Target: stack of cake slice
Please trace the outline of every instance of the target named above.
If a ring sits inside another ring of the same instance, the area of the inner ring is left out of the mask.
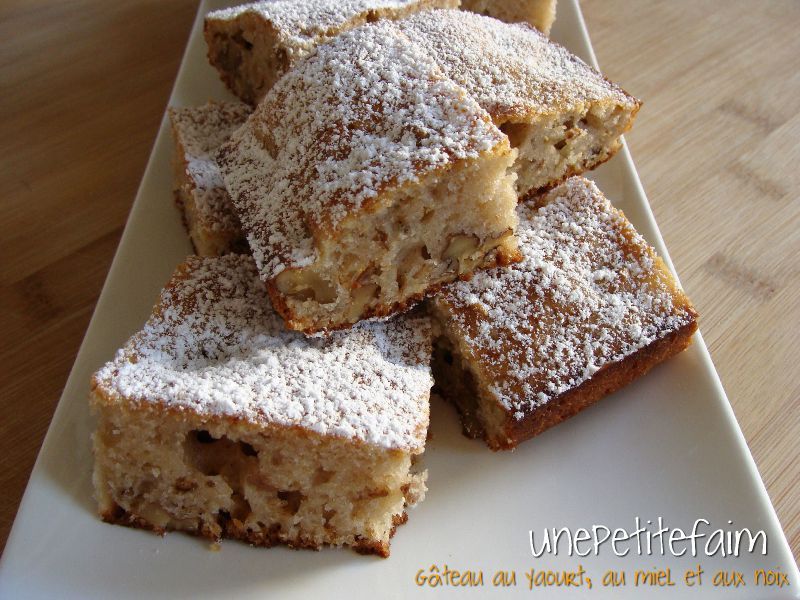
[[[541,33],[523,24],[510,25],[463,11],[447,10],[427,10],[397,22],[396,27],[431,57],[444,73],[488,113],[492,121],[508,138],[509,144],[519,150],[511,171],[517,175],[515,187],[518,196],[524,198],[554,186],[568,177],[594,168],[611,158],[620,147],[622,134],[630,128],[641,103],[560,46],[547,40]],[[275,17],[270,21],[267,5],[259,4],[248,10],[222,11],[208,16],[206,27],[206,36],[229,21],[238,21],[242,14],[248,14],[265,28],[277,28],[281,22]],[[290,37],[291,29],[273,41],[272,52],[288,52],[278,40]],[[233,75],[217,64],[225,82]],[[279,120],[262,108],[265,118]],[[240,122],[231,122],[231,129],[237,128]],[[282,100],[273,94],[273,103]],[[235,86],[231,86],[232,91],[240,95]]]
[[[412,14],[438,8],[461,8],[511,23],[527,22],[547,35],[555,18],[556,0],[436,0],[266,0],[212,12],[205,19],[204,33],[208,47],[208,59],[234,94],[249,104],[258,104],[279,78],[319,45],[343,33],[366,23],[381,20],[399,20]]]
[[[592,183],[575,175],[593,168],[616,153],[641,104],[529,24],[505,23],[476,12],[511,20],[522,17],[546,32],[552,23],[555,2],[542,0],[522,16],[515,3],[464,2],[472,12],[453,10],[455,0],[272,0],[209,14],[205,30],[210,60],[232,91],[248,104],[226,102],[169,109],[175,143],[176,198],[197,255],[178,267],[145,325],[93,379],[91,401],[99,420],[94,438],[96,494],[104,520],[161,531],[178,529],[213,538],[234,537],[256,544],[314,548],[340,544],[387,557],[394,528],[406,519],[406,509],[424,497],[426,473],[415,466],[425,448],[431,386],[458,407],[466,434],[483,438],[492,450],[509,449],[581,410],[687,346],[698,315],[659,257]]]

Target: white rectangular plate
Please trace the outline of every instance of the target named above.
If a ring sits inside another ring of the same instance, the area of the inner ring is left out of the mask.
[[[417,587],[416,574],[433,566],[484,571],[484,587],[471,590],[473,597],[654,597],[785,598],[796,595],[800,580],[787,543],[699,333],[687,352],[573,419],[522,445],[513,453],[491,453],[482,443],[462,438],[455,411],[437,400],[432,404],[432,434],[425,459],[429,472],[429,494],[394,537],[389,560],[360,556],[348,550],[294,551],[285,548],[255,549],[238,542],[224,542],[220,552],[210,552],[208,542],[177,533],[161,538],[145,532],[104,524],[96,516],[92,497],[90,435],[93,426],[87,403],[89,377],[144,322],[165,280],[191,249],[172,200],[169,132],[164,119],[127,225],[100,299],[38,458],[0,564],[0,596],[7,598],[277,597],[298,598],[341,596],[356,598],[463,595],[466,589]],[[585,558],[546,555],[537,559],[530,554],[528,531],[554,527],[622,527],[632,531],[637,516],[644,520],[663,517],[667,525],[689,529],[696,519],[707,518],[713,528],[764,530],[768,539],[768,556],[746,553],[738,558],[644,555],[615,556],[609,547]],[[591,176],[665,258],[666,252],[627,148]],[[201,16],[211,7],[202,2],[170,102],[174,105],[197,105],[211,98],[230,98],[205,58]],[[553,38],[588,61],[595,61],[576,0],[561,0]],[[576,569],[581,564],[593,581],[593,589],[529,589],[525,571]],[[649,589],[636,588],[630,578],[635,569],[669,568],[676,587]],[[787,573],[791,588],[753,588],[753,570],[761,567]],[[743,572],[748,588],[713,588],[711,577],[718,568]],[[603,588],[601,578],[606,569],[627,570],[629,579],[625,588]],[[518,572],[516,588],[492,588],[491,577],[499,569]],[[682,574],[700,563],[707,572],[702,587],[685,588]]]

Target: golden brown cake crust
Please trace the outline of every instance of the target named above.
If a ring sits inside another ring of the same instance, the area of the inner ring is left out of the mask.
[[[564,393],[528,413],[519,421],[509,417],[503,424],[503,437],[485,438],[487,444],[493,451],[512,450],[520,443],[533,437],[575,415],[604,397],[626,386],[645,374],[656,365],[683,351],[691,343],[691,339],[697,328],[697,321],[692,321],[683,327],[654,342],[621,361],[606,365],[591,378],[574,389]],[[464,377],[464,372],[448,373],[449,367],[440,354],[434,362],[434,371],[437,382],[435,391],[455,406],[461,415],[464,434],[471,438],[483,438],[485,433],[482,425],[469,404],[464,402],[465,398],[474,395],[474,390],[459,384]]]
[[[521,420],[507,419],[505,426],[505,431],[509,444],[495,449],[509,449],[574,415],[606,396],[626,386],[649,371],[654,366],[686,349],[697,329],[697,322],[693,320],[684,326],[647,346],[621,361],[604,366],[591,378],[574,389],[535,409]]]
[[[220,542],[223,538],[244,541],[252,546],[269,548],[282,545],[297,550],[310,550],[319,551],[325,546],[321,544],[315,544],[303,539],[289,540],[282,538],[276,530],[256,531],[242,526],[241,522],[230,518],[224,518],[219,521],[222,531],[221,536],[202,526],[190,531],[183,529],[179,531],[208,539],[213,542]],[[142,518],[132,514],[115,503],[112,508],[101,512],[100,517],[104,522],[153,532],[158,535],[163,536],[176,529],[159,527]],[[372,540],[361,540],[351,547],[353,551],[363,555],[374,555],[384,558],[390,557],[390,549],[388,544]],[[393,538],[398,527],[408,522],[408,513],[403,511],[402,515],[394,515],[389,538]]]

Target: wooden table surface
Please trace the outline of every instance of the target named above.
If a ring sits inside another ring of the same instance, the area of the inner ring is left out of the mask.
[[[800,3],[795,0],[583,0],[585,16],[604,73],[646,102],[627,140],[682,282],[702,314],[701,329],[796,557],[800,555],[800,384],[797,367],[800,326],[800,207],[800,67]],[[0,209],[0,396],[0,537],[3,547],[29,474],[94,307],[145,166],[195,14],[195,0],[133,0],[119,3],[41,0],[7,0],[0,7],[0,187],[5,193]]]

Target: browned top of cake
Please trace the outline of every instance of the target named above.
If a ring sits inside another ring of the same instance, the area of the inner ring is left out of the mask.
[[[421,452],[425,441],[429,412],[430,368],[430,328],[426,318],[400,318],[385,322],[362,323],[348,331],[314,339],[285,329],[283,321],[272,309],[251,258],[236,254],[215,258],[193,257],[178,268],[144,327],[94,376],[94,382],[109,402],[124,397],[128,402],[160,404],[169,409],[186,410],[267,425],[296,426],[324,434],[356,439],[378,446]]]
[[[482,152],[509,145],[506,138],[492,123],[489,116],[462,89],[444,76],[433,60],[407,40],[390,22],[382,21],[352,30],[317,48],[274,86],[244,126],[221,149],[218,160],[264,280],[269,280],[288,267],[304,267],[315,261],[315,238],[334,234],[342,220],[369,208],[387,189],[413,183],[460,160],[477,158]]]
[[[415,11],[433,7],[458,7],[458,0],[269,0],[246,4],[211,12],[206,17],[206,21],[224,21],[240,18],[244,15],[251,15],[262,19],[270,25],[279,45],[286,50],[291,59],[296,59],[307,54],[317,45],[352,27],[381,18],[396,18]]]
[[[640,103],[584,62],[528,24],[508,24],[492,18],[459,10],[433,10],[413,15],[397,24],[405,33],[434,57],[447,75],[464,88],[491,114],[496,123],[525,120],[544,114],[549,114],[585,103],[601,101],[633,107]]]
[[[508,268],[477,272],[471,281],[455,283],[434,299],[448,316],[446,326],[463,341],[465,357],[482,380],[491,382],[490,389],[496,400],[519,420],[530,411],[582,383],[600,369],[627,356],[696,319],[696,313],[662,261],[620,212],[614,208],[591,181],[575,176],[542,197],[540,209],[531,204],[520,204],[518,237],[524,260]]]
[[[169,114],[174,136],[183,148],[188,174],[194,185],[195,210],[203,225],[213,230],[228,229],[238,229],[239,223],[223,181],[215,157],[216,151],[247,118],[252,110],[247,105],[237,102],[212,102],[202,106],[190,107],[169,107]]]

